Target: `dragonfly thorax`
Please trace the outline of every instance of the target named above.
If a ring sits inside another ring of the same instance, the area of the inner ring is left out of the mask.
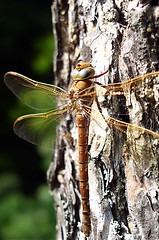
[[[94,98],[93,91],[94,93],[94,83],[90,80],[86,79],[88,80],[82,80],[74,81],[72,85],[69,89],[68,91],[70,100],[71,102],[72,107],[77,110],[81,111],[85,105],[90,106],[91,106]]]

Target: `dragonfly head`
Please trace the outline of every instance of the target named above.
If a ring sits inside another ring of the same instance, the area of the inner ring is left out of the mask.
[[[95,73],[94,67],[89,63],[81,62],[77,64],[75,69],[72,71],[71,75],[74,81],[75,80],[85,80],[93,77]]]

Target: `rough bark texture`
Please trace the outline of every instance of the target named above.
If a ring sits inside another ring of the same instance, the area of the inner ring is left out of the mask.
[[[70,75],[71,71],[80,60],[91,63],[95,66],[96,74],[104,72],[110,64],[109,74],[97,80],[104,84],[123,81],[158,70],[159,54],[159,8],[153,1],[143,6],[144,1],[115,1],[111,0],[101,1],[78,0],[72,1],[54,0],[52,8],[54,33],[57,53],[54,58],[54,68],[56,84],[67,90],[72,82]],[[159,158],[158,149],[159,145],[157,140],[147,142],[142,134],[128,129],[128,139],[135,139],[135,141],[126,141],[122,133],[116,134],[108,127],[102,130],[95,122],[91,121],[89,141],[89,168],[90,202],[92,231],[89,239],[109,239],[113,240],[120,239],[159,239],[159,168],[158,164]],[[78,155],[75,145],[76,139],[76,130],[75,115],[67,114],[63,119],[57,131],[58,139],[56,143],[52,162],[48,171],[48,179],[55,202],[55,206],[57,213],[57,239],[84,239],[81,226],[81,205],[79,184]],[[138,92],[116,97],[111,96],[101,100],[104,114],[108,112],[112,117],[120,113],[123,120],[157,131],[159,127],[159,96],[159,81],[155,80],[148,88],[146,83],[140,84]],[[70,138],[62,136],[71,132],[74,141]]]

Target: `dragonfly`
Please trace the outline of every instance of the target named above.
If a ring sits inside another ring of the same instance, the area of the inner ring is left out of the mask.
[[[110,127],[127,135],[127,130],[136,131],[136,130],[149,136],[151,136],[155,139],[159,139],[159,134],[151,130],[122,121],[109,116],[104,115],[100,106],[98,99],[99,96],[107,96],[112,95],[112,96],[128,94],[136,89],[138,84],[155,78],[159,76],[159,72],[154,72],[128,80],[123,82],[104,85],[94,80],[106,74],[108,70],[98,75],[95,75],[95,69],[90,63],[84,62],[79,62],[76,66],[71,75],[73,80],[73,83],[67,91],[57,86],[45,83],[41,83],[14,72],[9,72],[5,74],[4,81],[10,90],[27,105],[34,109],[42,111],[42,113],[29,114],[18,118],[14,124],[14,131],[18,136],[31,143],[44,145],[52,148],[55,134],[56,128],[64,114],[69,113],[76,112],[76,120],[78,131],[78,150],[79,172],[79,177],[82,205],[82,226],[84,234],[86,238],[90,236],[91,229],[90,206],[89,200],[88,167],[88,143],[90,119],[93,119],[99,125],[105,123]],[[92,109],[92,105],[95,100],[99,111]]]

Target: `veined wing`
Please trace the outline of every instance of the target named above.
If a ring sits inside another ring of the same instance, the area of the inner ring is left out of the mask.
[[[159,134],[151,130],[135,125],[119,120],[116,119],[108,116],[105,116],[101,113],[93,108],[93,110],[88,106],[87,105],[83,105],[83,109],[86,114],[87,115],[91,117],[94,120],[103,128],[105,129],[105,124],[107,124],[111,127],[116,129],[124,133],[125,134],[127,134],[127,130],[128,128],[134,130],[138,130],[140,132],[145,132],[149,134],[150,135],[154,136],[154,137],[159,139]]]
[[[127,146],[131,155],[131,158],[133,158],[133,160],[143,162],[143,163],[147,161],[147,165],[149,161],[153,161],[154,158],[155,162],[159,157],[159,153],[158,149],[159,143],[159,133],[157,133],[151,130],[141,127],[128,123],[108,117],[107,118],[107,122],[113,126],[117,131],[121,131],[126,134],[126,140]]]
[[[66,111],[70,111],[71,110],[71,106],[69,104],[65,107],[66,108],[53,110],[45,113],[33,114],[27,115],[20,117],[15,121],[14,126],[14,132],[20,137],[25,140],[34,144],[38,144],[44,146],[48,148],[53,148],[53,143],[55,139],[56,135],[56,128],[59,123],[60,119]]]
[[[35,109],[42,110],[47,110],[52,109],[56,107],[56,97],[60,97],[61,102],[62,100],[62,105],[64,105],[68,103],[69,102],[69,98],[67,96],[67,92],[64,90],[56,86],[50,84],[46,84],[38,82],[37,82],[22,75],[14,72],[7,72],[4,77],[4,81],[10,90],[27,105]]]
[[[142,76],[136,77],[132,79],[118,83],[114,83],[106,85],[104,85],[96,81],[94,82],[95,84],[100,86],[100,88],[94,89],[94,86],[89,87],[89,88],[84,90],[80,92],[80,97],[85,97],[94,95],[98,96],[105,95],[119,95],[126,94],[127,91],[129,95],[130,90],[131,91],[134,90],[139,86],[137,85],[143,82],[143,84],[146,80],[150,83],[158,76],[159,78],[159,71],[157,72],[153,72]],[[92,91],[90,90],[95,89]],[[159,80],[158,81],[159,83]]]
[[[142,76],[136,77],[132,79],[118,83],[111,84],[105,85],[99,85],[106,90],[105,96],[106,95],[110,95],[108,94],[117,95],[125,94],[125,92],[129,92],[137,88],[138,84],[144,82],[148,80],[149,83],[155,79],[156,79],[157,76],[159,76],[159,70],[158,72],[154,72],[150,73],[147,74]],[[159,80],[158,81],[159,83]]]
[[[87,101],[86,97],[95,96],[103,96],[111,94],[112,91],[112,95],[120,95],[125,93],[125,91],[136,90],[139,83],[145,82],[147,79],[149,84],[150,83],[158,76],[159,76],[159,71],[158,71],[134,78],[130,80],[119,83],[104,85],[101,84],[97,82],[94,82],[100,86],[99,89],[95,89],[95,86],[92,86],[79,92],[79,95],[82,100],[83,104],[83,109],[86,113],[88,115],[92,117],[97,123],[105,128],[103,121],[104,120],[108,125],[113,127],[117,129],[126,134],[127,129],[137,130],[140,132],[144,132],[157,138],[159,138],[159,134],[147,129],[118,120],[111,117],[106,116],[102,115],[99,111],[95,111],[94,107],[92,111],[91,108],[83,102]],[[158,84],[159,80],[157,80]]]
[[[159,156],[159,151],[157,150],[157,146],[159,146],[159,133],[157,133],[151,130],[135,125],[118,120],[108,116],[105,116],[97,110],[95,106],[94,105],[92,110],[89,106],[83,105],[83,110],[86,114],[86,116],[90,117],[103,129],[107,129],[105,128],[109,127],[115,130],[114,132],[114,136],[118,136],[119,132],[124,134],[126,136],[127,142],[131,148],[133,147],[135,153],[136,159],[140,157],[145,158],[152,158],[155,154],[158,158]],[[154,149],[152,149],[152,145],[150,144],[154,144]]]

